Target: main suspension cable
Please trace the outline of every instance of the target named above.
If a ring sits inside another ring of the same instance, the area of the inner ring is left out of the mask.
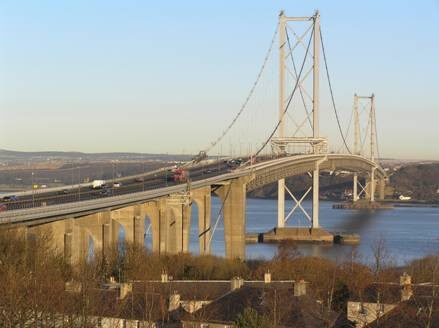
[[[268,50],[262,64],[256,79],[251,88],[247,97],[242,105],[240,109],[231,122],[219,137],[207,147],[204,151],[206,154],[216,146],[224,137],[230,130],[248,105],[249,101],[253,94],[259,82],[268,60],[272,51],[278,31],[278,25],[277,23],[275,31]]]
[[[340,122],[337,109],[336,108],[333,91],[329,73],[327,62],[326,54],[321,30],[320,28],[320,39],[322,47],[322,51],[324,60],[327,78],[330,92],[331,96],[332,103],[336,118],[340,134],[342,138],[344,144],[349,154],[352,154],[347,144],[346,139],[343,133]]]
[[[377,154],[378,159],[378,163],[382,166],[381,156],[380,153],[378,141],[377,127],[376,120],[376,116],[375,105],[373,108],[374,121],[375,131],[375,139]]]
[[[354,108],[351,112],[350,118],[349,121],[345,134],[345,138],[348,139],[349,137],[350,130],[352,125],[354,110]],[[337,152],[340,153],[342,149],[344,146],[345,145],[340,145],[340,147],[339,147]]]
[[[305,64],[308,55],[311,42],[314,32],[314,28],[310,36],[302,64],[293,90],[290,96],[287,104],[284,111],[283,112],[281,117],[277,123],[275,127],[269,136],[266,140],[258,150],[252,157],[257,157],[260,153],[266,146],[268,143],[272,138],[276,132],[284,118],[284,117],[288,110],[294,95],[299,83]]]

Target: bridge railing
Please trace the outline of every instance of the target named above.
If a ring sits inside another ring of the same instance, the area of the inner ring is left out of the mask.
[[[46,221],[56,220],[60,216],[74,216],[85,212],[96,211],[117,207],[121,207],[154,199],[174,193],[187,191],[189,187],[188,183],[182,183],[172,186],[164,187],[151,190],[136,192],[122,195],[112,196],[96,199],[54,205],[43,207],[39,207],[0,212],[0,224],[13,224],[42,219]],[[248,172],[235,172],[233,173],[228,173],[197,181],[191,183],[191,187],[196,188],[203,187],[207,185],[211,185],[226,180],[242,176],[248,174]]]

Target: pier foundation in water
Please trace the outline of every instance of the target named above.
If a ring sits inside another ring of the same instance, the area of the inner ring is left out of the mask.
[[[358,234],[336,233],[332,233],[320,228],[296,227],[281,227],[283,228],[276,227],[267,232],[261,233],[246,233],[246,243],[279,243],[287,241],[313,243],[326,243],[351,244],[359,244],[360,240],[360,236]]]

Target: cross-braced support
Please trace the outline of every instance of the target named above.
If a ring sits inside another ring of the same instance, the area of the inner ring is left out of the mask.
[[[302,196],[299,200],[295,197],[293,193],[289,190],[289,188],[285,186],[285,189],[294,201],[295,203],[294,207],[292,208],[286,217],[284,222],[287,222],[288,220],[294,213],[298,208],[302,211],[305,216],[309,221],[309,222],[313,222],[311,217],[303,207],[302,205],[301,205],[303,201],[312,189],[312,187],[308,188],[308,189]]]
[[[363,194],[364,194],[366,198],[369,196],[369,193],[365,185],[363,185],[359,180],[358,182],[358,177],[356,173],[354,176],[354,188],[353,197],[354,201],[356,201],[360,199]],[[358,187],[360,187],[360,191],[358,194]]]
[[[279,16],[279,117],[278,137],[272,139],[272,146],[278,153],[287,154],[289,145],[309,145],[314,154],[325,152],[327,140],[319,136],[319,80],[320,28],[320,16],[318,10],[312,17],[287,17],[282,10]],[[319,169],[318,164],[312,173],[313,179],[313,185],[299,201],[285,185],[285,179],[278,180],[278,214],[277,227],[284,227],[286,222],[298,208],[302,210],[311,223],[313,228],[319,228]],[[308,48],[304,41],[308,35],[312,44],[312,65],[304,70],[304,75],[298,74],[296,65],[294,61],[294,52],[297,47],[302,47],[306,50],[303,64],[305,64]],[[298,88],[305,111],[305,117],[294,117],[285,111]],[[301,204],[305,196],[313,189],[313,204],[312,215],[307,214]],[[305,29],[303,33],[297,33],[287,22],[312,22]],[[285,189],[295,202],[293,209],[285,216]],[[292,90],[286,91],[287,75],[296,82],[296,87]],[[294,124],[293,130],[287,133],[285,123],[287,117]],[[308,92],[305,87],[305,81],[312,76],[312,92]],[[308,121],[312,132],[303,130]],[[291,43],[288,31],[292,32],[293,43]],[[312,105],[312,111],[308,111],[307,102]],[[287,59],[292,61],[291,65],[287,65]]]
[[[286,190],[288,195],[291,197],[294,202],[294,205],[283,220],[282,222],[278,222],[278,227],[284,227],[286,222],[293,217],[296,211],[300,210],[308,220],[311,228],[320,228],[319,221],[319,178],[320,166],[322,162],[326,160],[326,157],[316,162],[315,169],[311,172],[308,173],[312,176],[312,186],[308,188],[304,194],[300,198],[296,197],[290,189],[285,185],[283,186],[283,190]],[[302,205],[302,203],[312,190],[312,211],[310,215]]]

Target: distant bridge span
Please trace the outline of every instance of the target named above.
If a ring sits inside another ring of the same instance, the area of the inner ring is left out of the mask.
[[[247,191],[254,190],[272,182],[276,182],[281,179],[302,174],[313,171],[317,163],[319,163],[320,170],[328,170],[333,171],[340,170],[344,170],[361,174],[368,175],[375,168],[375,175],[377,179],[385,179],[386,175],[385,171],[374,162],[362,156],[346,154],[325,154],[313,155],[290,156],[257,164],[249,170],[254,172],[254,178],[247,185]],[[248,171],[249,167],[244,169]]]

